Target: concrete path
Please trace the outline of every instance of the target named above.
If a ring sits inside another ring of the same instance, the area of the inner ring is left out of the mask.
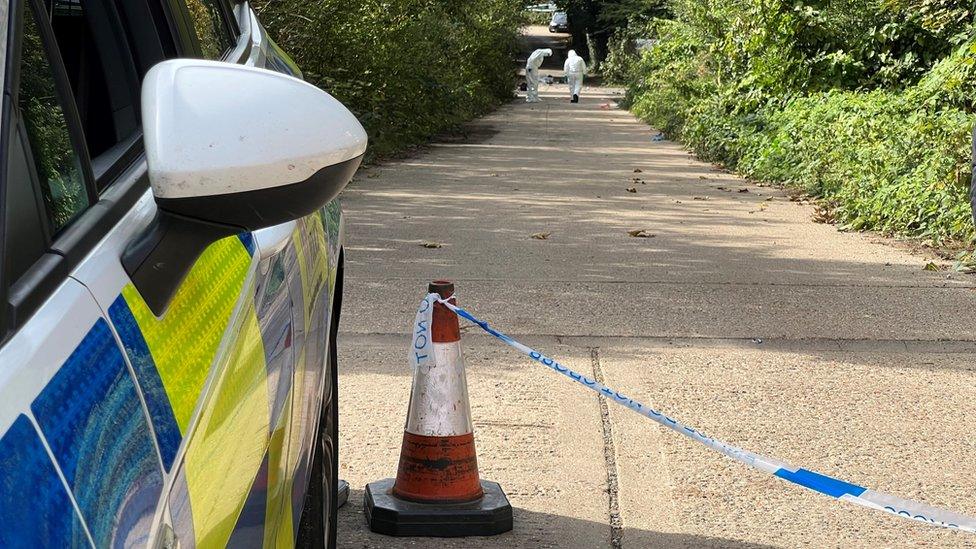
[[[340,512],[340,547],[847,547],[960,546],[976,542],[974,537],[901,520],[826,498],[746,468],[585,391],[471,329],[463,333],[482,477],[501,482],[515,507],[515,532],[491,539],[440,540],[387,538],[367,532],[362,515],[362,487],[368,482],[395,474],[408,394],[407,327],[429,279],[456,279],[461,302],[500,328],[635,397],[728,442],[879,490],[976,515],[976,378],[974,330],[976,287],[973,277],[922,270],[928,259],[869,235],[843,233],[812,221],[813,207],[790,201],[784,191],[758,187],[694,159],[676,143],[651,140],[656,132],[615,107],[613,90],[586,88],[581,105],[568,104],[565,87],[553,86],[537,106],[516,102],[471,125],[466,136],[436,143],[423,153],[361,172],[344,196],[348,237],[345,300],[340,341],[341,475],[352,483],[351,504]],[[645,230],[649,238],[630,237],[632,230]]]

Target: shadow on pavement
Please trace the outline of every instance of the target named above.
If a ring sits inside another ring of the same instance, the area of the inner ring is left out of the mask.
[[[363,512],[363,489],[353,489],[349,501],[339,512],[338,529],[338,547],[372,548],[435,547],[442,549],[503,547],[508,548],[573,548],[594,547],[591,541],[602,539],[601,547],[615,547],[611,543],[611,528],[608,522],[597,522],[538,512],[514,507],[514,528],[512,532],[488,538],[481,537],[459,538],[396,538],[373,533],[363,526],[365,519]],[[776,547],[718,537],[649,531],[624,527],[619,538],[622,547],[643,547],[659,549],[694,547],[699,548],[758,549]],[[599,493],[594,497],[604,497]]]

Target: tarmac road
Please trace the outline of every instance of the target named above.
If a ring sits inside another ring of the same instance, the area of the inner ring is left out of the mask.
[[[813,206],[791,201],[783,191],[756,186],[693,158],[674,142],[651,140],[657,132],[615,107],[616,91],[586,87],[580,105],[569,105],[565,86],[544,87],[542,104],[513,103],[469,126],[467,136],[440,141],[412,157],[362,171],[344,195],[348,241],[344,307],[340,340],[341,476],[352,483],[351,503],[340,512],[339,547],[882,547],[972,545],[976,537],[911,522],[830,499],[747,468],[597,397],[469,328],[463,336],[482,477],[501,482],[515,509],[515,531],[491,539],[392,539],[367,532],[362,513],[363,485],[395,474],[410,383],[405,353],[408,326],[429,279],[454,278],[462,303],[503,330],[630,395],[727,442],[880,491],[976,515],[976,421],[976,374],[972,311],[976,310],[974,277],[922,270],[929,259],[875,236],[847,233],[812,221]],[[630,230],[645,230],[652,238],[631,238]]]
[[[524,27],[519,37],[519,47],[521,54],[518,60],[520,66],[523,67],[530,53],[536,49],[543,48],[552,48],[555,54],[544,61],[544,68],[554,68],[561,69],[566,55],[566,51],[572,47],[572,35],[565,33],[550,33],[547,26],[533,26]]]

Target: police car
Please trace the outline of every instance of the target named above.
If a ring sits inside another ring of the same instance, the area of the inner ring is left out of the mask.
[[[3,93],[0,127],[0,338],[0,547],[317,547],[334,545],[337,478],[336,335],[342,282],[342,216],[336,196],[356,171],[366,146],[366,135],[355,117],[330,95],[302,81],[294,63],[272,42],[247,4],[224,0],[13,0],[0,5],[0,83]]]

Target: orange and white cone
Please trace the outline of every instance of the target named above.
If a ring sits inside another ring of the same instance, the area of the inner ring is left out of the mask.
[[[373,531],[396,536],[437,536],[444,537],[492,535],[512,530],[512,509],[498,483],[480,480],[457,315],[442,304],[429,299],[433,306],[429,328],[423,320],[416,322],[411,352],[415,369],[396,480],[387,479],[368,484],[365,499],[366,517]],[[453,282],[436,281],[429,285],[429,292],[455,303]]]

